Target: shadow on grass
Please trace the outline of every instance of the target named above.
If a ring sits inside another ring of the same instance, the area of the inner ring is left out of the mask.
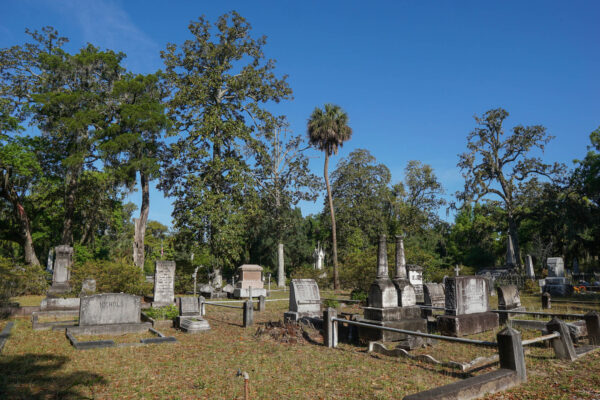
[[[243,323],[236,323],[229,321],[213,317],[207,317],[206,314],[203,318],[210,321],[218,322],[233,326],[240,327],[244,328]]]
[[[78,371],[70,373],[59,373],[60,368],[69,360],[69,357],[49,355],[27,354],[16,356],[5,356],[0,359],[0,399],[77,399],[88,398],[81,391],[82,387],[100,384],[104,385],[108,382],[100,375],[85,371]]]

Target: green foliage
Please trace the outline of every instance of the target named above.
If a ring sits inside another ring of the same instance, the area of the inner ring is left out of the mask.
[[[177,229],[193,233],[192,241],[208,245],[213,258],[213,267],[234,269],[243,257],[246,228],[257,208],[257,196],[254,190],[254,180],[249,163],[263,150],[258,139],[274,118],[266,108],[266,103],[277,102],[290,98],[291,91],[284,77],[280,80],[274,73],[274,61],[264,59],[263,48],[266,42],[264,37],[254,39],[251,35],[251,26],[236,11],[219,17],[214,27],[203,17],[188,26],[193,37],[180,46],[170,44],[161,55],[165,63],[165,78],[172,94],[168,103],[168,113],[174,121],[177,137],[164,155],[161,187],[167,195],[175,197],[173,215]]]
[[[179,311],[175,305],[170,305],[156,308],[152,307],[149,309],[143,311],[149,317],[155,320],[173,320],[179,315]]]
[[[355,289],[351,291],[350,295],[350,299],[353,300],[359,300],[364,306],[367,302],[368,298],[368,292],[364,290],[360,289]]]
[[[334,308],[336,309],[340,307],[340,303],[337,300],[333,299],[325,299],[323,302],[323,307],[326,308],[330,308],[328,307]]]
[[[524,288],[523,290],[528,293],[534,294],[539,293],[539,289],[540,289],[538,284],[536,280],[527,279],[524,284]]]
[[[47,281],[48,277],[46,273],[40,266],[15,264],[11,260],[0,257],[0,304],[7,301],[10,297],[26,295],[39,295],[46,292],[48,285]]]
[[[291,279],[314,279],[321,290],[330,286],[330,279],[326,277],[331,275],[331,271],[323,270],[316,270],[313,266],[308,264],[305,264],[300,267],[294,269],[291,274]]]
[[[79,293],[84,279],[89,278],[95,279],[97,291],[102,293],[117,293],[121,292],[138,295],[151,295],[153,287],[151,283],[146,282],[145,277],[141,270],[137,267],[129,262],[100,260],[94,260],[79,264],[74,264],[71,274],[71,282],[73,289],[73,293]]]
[[[193,277],[191,276],[191,272],[184,271],[180,268],[178,262],[175,277],[175,285],[174,289],[175,293],[181,294],[185,294],[189,291],[193,291]]]

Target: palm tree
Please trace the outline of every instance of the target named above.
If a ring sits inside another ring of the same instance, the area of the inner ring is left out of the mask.
[[[348,116],[342,108],[336,105],[330,104],[325,104],[323,109],[316,107],[312,113],[308,121],[308,134],[310,144],[314,146],[325,153],[324,176],[326,185],[331,217],[333,249],[332,248],[333,263],[334,285],[335,290],[339,289],[339,276],[338,271],[337,248],[336,227],[332,196],[328,175],[328,167],[329,157],[333,154],[337,154],[338,148],[342,146],[345,141],[349,140],[352,134],[352,130],[348,125]]]

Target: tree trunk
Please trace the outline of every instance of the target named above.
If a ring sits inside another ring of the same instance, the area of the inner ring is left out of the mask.
[[[278,287],[284,287],[285,285],[285,281],[284,260],[284,247],[283,243],[278,243]]]
[[[82,166],[75,166],[68,170],[65,181],[66,186],[65,193],[65,213],[61,240],[61,244],[71,246],[73,245],[73,222],[75,207],[76,194],[78,183],[78,177]]]
[[[31,265],[40,265],[39,261],[35,253],[31,231],[30,221],[24,209],[13,186],[9,181],[9,174],[3,174],[2,191],[2,196],[12,204],[15,217],[19,225],[19,234],[24,253],[25,263]]]
[[[328,175],[328,170],[329,156],[327,152],[325,152],[324,176],[327,190],[331,218],[332,228],[332,252],[333,264],[334,286],[334,290],[340,289],[338,268],[337,249],[336,224],[332,197],[330,185]]]
[[[511,239],[514,249],[515,256],[516,262],[516,266],[518,270],[521,270],[522,266],[521,260],[520,249],[518,238],[518,231],[517,224],[513,217],[509,212],[508,217],[509,231],[508,233]]]
[[[149,182],[144,172],[140,171],[140,179],[142,191],[142,200],[140,212],[140,218],[135,220],[133,250],[134,264],[142,269],[144,268],[145,254],[144,242],[145,238],[145,232],[149,211]]]

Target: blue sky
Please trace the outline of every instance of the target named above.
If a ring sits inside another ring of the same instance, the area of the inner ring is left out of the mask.
[[[328,102],[341,105],[349,114],[353,137],[331,162],[330,172],[338,160],[357,148],[366,148],[391,170],[394,182],[401,181],[407,161],[415,159],[431,165],[450,197],[464,182],[457,167],[458,154],[466,150],[466,137],[474,127],[473,116],[499,106],[509,110],[508,128],[518,124],[543,124],[555,138],[546,148],[544,159],[573,165],[572,161],[585,155],[589,133],[600,125],[600,1],[492,1],[380,1],[376,2],[350,1],[132,1],[86,0],[46,1],[3,1],[0,17],[0,48],[23,43],[25,27],[36,29],[50,24],[71,40],[68,48],[75,51],[87,42],[127,53],[126,66],[135,72],[147,73],[163,67],[158,53],[170,42],[179,44],[189,38],[188,23],[203,14],[211,21],[226,12],[236,10],[252,24],[255,36],[267,35],[266,56],[277,60],[278,74],[288,74],[295,100],[277,106],[274,111],[287,115],[294,133],[305,134],[307,119],[314,107]],[[154,189],[151,194],[150,218],[171,226],[171,201]],[[323,156],[317,152],[311,152],[311,169],[322,176]],[[322,198],[315,203],[301,204],[304,215],[319,212],[324,204]],[[129,198],[139,204],[139,192]]]

